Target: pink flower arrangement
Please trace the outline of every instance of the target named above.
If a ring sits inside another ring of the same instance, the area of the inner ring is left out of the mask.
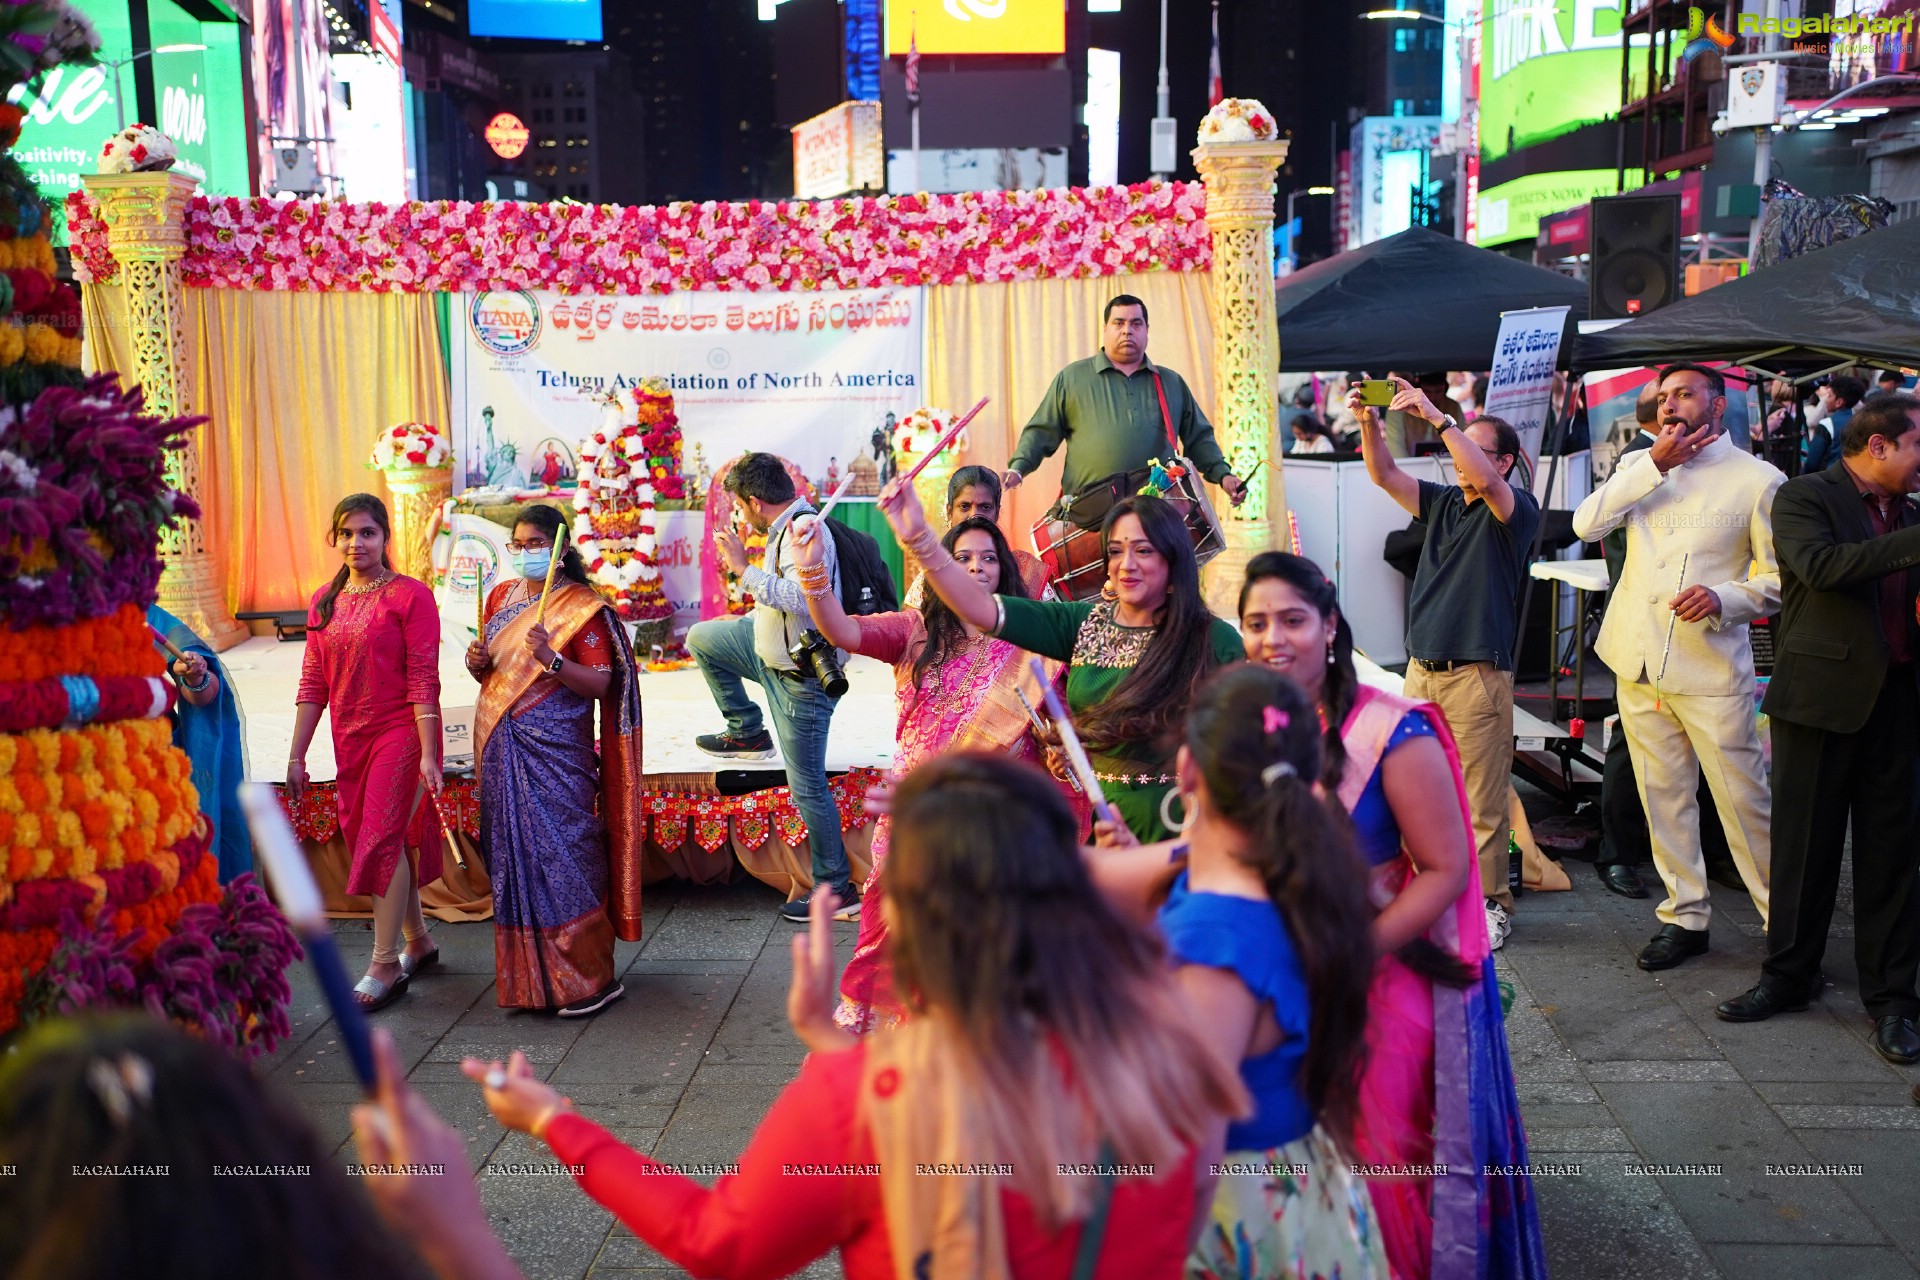
[[[1201,184],[1170,184],[798,201],[618,206],[449,202],[368,203],[196,197],[189,208],[183,275],[187,285],[241,289],[440,292],[535,288],[630,295],[689,290],[817,290],[1103,276],[1121,272],[1206,270],[1212,259]],[[67,200],[76,271],[87,282],[106,280],[117,270],[89,197],[78,191]]]

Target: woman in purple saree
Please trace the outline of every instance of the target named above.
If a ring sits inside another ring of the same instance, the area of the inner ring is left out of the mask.
[[[1369,997],[1368,1062],[1363,1076],[1354,1155],[1365,1166],[1403,1170],[1368,1179],[1394,1275],[1402,1280],[1545,1277],[1546,1266],[1533,1189],[1523,1170],[1527,1156],[1478,880],[1470,873],[1473,846],[1460,763],[1449,729],[1436,707],[1358,684],[1348,627],[1337,611],[1334,586],[1312,561],[1271,551],[1250,561],[1240,600],[1241,626],[1249,657],[1286,673],[1319,705],[1327,739],[1327,784],[1353,817],[1357,846],[1369,862],[1378,961]]]

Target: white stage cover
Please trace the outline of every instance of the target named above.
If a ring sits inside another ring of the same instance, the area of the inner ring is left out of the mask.
[[[240,700],[246,734],[249,778],[284,782],[295,717],[295,697],[305,643],[282,642],[270,637],[255,637],[221,655]],[[720,769],[783,769],[779,756],[765,762],[719,761],[696,750],[693,738],[724,727],[703,677],[696,668],[681,671],[640,674],[644,724],[644,770],[646,774],[710,773]],[[851,688],[834,714],[827,756],[828,771],[889,765],[893,754],[895,718],[894,682],[890,668],[874,660],[854,657],[847,668]],[[443,641],[439,660],[450,769],[470,765],[471,743],[464,736],[479,686],[463,667],[464,641]],[[309,775],[315,781],[330,781],[335,775],[330,729],[324,716],[308,755]],[[748,683],[749,694],[765,705],[756,685]]]

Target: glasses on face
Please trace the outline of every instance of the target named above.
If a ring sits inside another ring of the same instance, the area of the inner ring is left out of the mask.
[[[550,541],[538,542],[528,542],[517,540],[507,542],[506,547],[509,552],[516,554],[531,550],[548,549],[553,545]]]

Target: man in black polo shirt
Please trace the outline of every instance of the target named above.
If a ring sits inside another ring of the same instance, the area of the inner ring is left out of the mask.
[[[1421,481],[1401,470],[1389,453],[1379,418],[1350,392],[1349,404],[1362,424],[1362,450],[1371,480],[1428,527],[1408,606],[1406,694],[1435,704],[1445,715],[1462,758],[1491,942],[1500,948],[1510,928],[1511,892],[1508,885],[1509,795],[1513,755],[1513,672],[1519,597],[1541,512],[1531,492],[1507,481],[1522,452],[1514,428],[1500,419],[1483,416],[1464,428],[1403,379],[1394,379],[1398,391],[1389,407],[1426,420],[1450,452],[1458,486]]]

